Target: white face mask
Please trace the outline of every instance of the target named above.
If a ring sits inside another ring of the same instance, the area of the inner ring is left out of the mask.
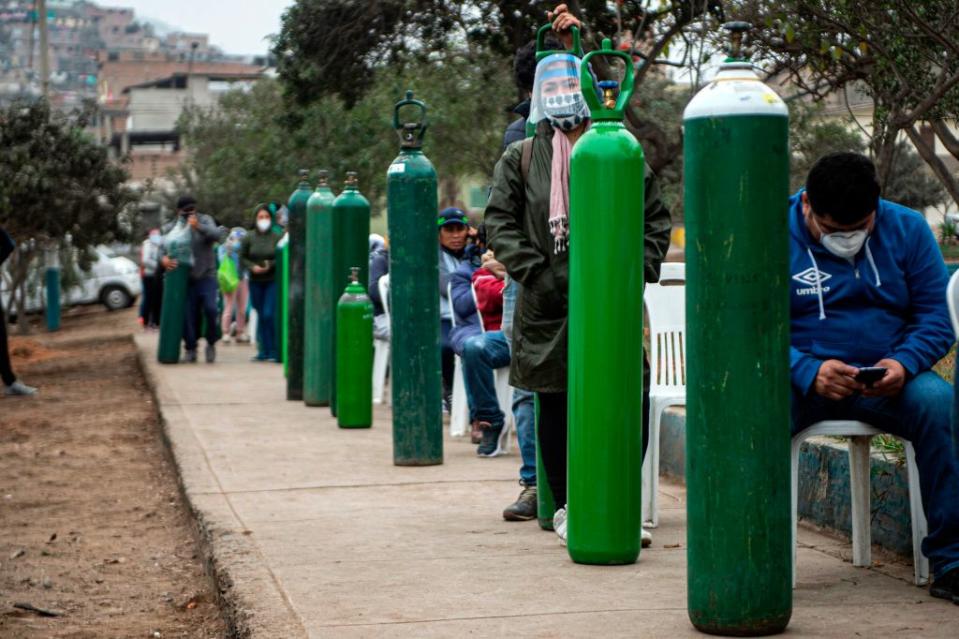
[[[838,257],[849,260],[853,258],[860,252],[868,237],[868,232],[865,230],[860,230],[841,232],[825,233],[819,225],[818,221],[813,217],[815,223],[821,234],[820,241],[826,250]]]
[[[270,230],[271,226],[271,221],[266,219],[259,219],[256,224],[259,231],[264,233]]]
[[[160,246],[162,242],[162,239],[160,235],[156,234],[152,234],[149,236],[149,240],[153,245],[158,246]]]

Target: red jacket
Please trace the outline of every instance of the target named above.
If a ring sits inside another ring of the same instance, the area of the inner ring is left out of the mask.
[[[492,272],[485,268],[479,268],[474,272],[472,279],[477,301],[477,308],[482,318],[485,331],[497,331],[501,330],[503,308],[503,293],[505,286],[505,281],[497,278]]]

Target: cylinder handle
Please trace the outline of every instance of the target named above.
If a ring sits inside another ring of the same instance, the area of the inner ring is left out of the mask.
[[[558,53],[565,53],[568,51],[550,50],[545,50],[545,36],[548,31],[552,29],[552,23],[541,26],[537,31],[536,44],[536,53],[535,58],[537,62],[550,55]],[[572,34],[573,42],[572,49],[568,52],[580,58],[584,57],[581,45],[580,29],[576,26],[571,26],[570,29]]]
[[[424,102],[414,99],[414,94],[412,90],[407,90],[405,98],[395,104],[393,118],[393,127],[399,134],[402,148],[418,149],[422,147],[424,135],[428,127],[427,108]],[[414,107],[418,112],[417,119],[407,122],[400,122],[400,110],[404,107]]]
[[[632,95],[634,86],[634,67],[632,57],[626,52],[613,49],[611,40],[607,38],[602,41],[602,48],[588,53],[583,59],[581,67],[581,89],[585,100],[591,111],[591,117],[594,121],[601,120],[615,120],[622,121],[624,117],[624,111]],[[615,80],[605,80],[595,83],[603,92],[602,104],[594,88],[594,82],[589,63],[594,56],[599,56],[619,58],[625,63],[624,75],[621,83]]]

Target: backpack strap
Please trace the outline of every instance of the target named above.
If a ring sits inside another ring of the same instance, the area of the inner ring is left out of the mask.
[[[524,138],[522,144],[521,167],[521,173],[524,184],[527,182],[532,156],[534,137]]]

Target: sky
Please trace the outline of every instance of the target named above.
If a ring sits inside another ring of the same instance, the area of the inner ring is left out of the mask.
[[[160,21],[177,30],[194,33],[207,33],[212,43],[230,54],[264,54],[269,46],[266,37],[279,31],[281,14],[293,0],[238,0],[230,3],[219,0],[94,0],[98,5],[105,6],[134,8],[138,19],[148,18]]]

